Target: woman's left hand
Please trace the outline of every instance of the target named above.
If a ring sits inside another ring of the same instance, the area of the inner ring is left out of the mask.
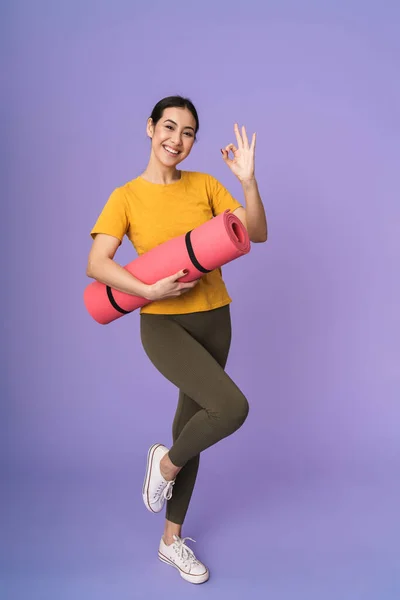
[[[245,127],[242,127],[242,135],[240,133],[238,124],[235,123],[234,128],[238,148],[233,144],[229,144],[223,149],[221,151],[224,161],[241,182],[249,181],[254,179],[255,161],[256,133],[253,134],[251,144],[249,142]],[[229,155],[230,151],[233,153],[233,159]]]

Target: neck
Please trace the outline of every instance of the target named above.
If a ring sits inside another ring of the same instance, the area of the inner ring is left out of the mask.
[[[181,175],[180,171],[175,168],[177,167],[167,167],[161,164],[152,157],[151,157],[149,162],[145,170],[140,176],[152,183],[161,184],[169,184],[181,179]]]

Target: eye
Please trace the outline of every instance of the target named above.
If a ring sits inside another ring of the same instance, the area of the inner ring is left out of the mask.
[[[166,125],[166,128],[173,129],[171,125]]]
[[[185,136],[186,135],[189,137],[193,137],[193,134],[190,132],[185,132]]]

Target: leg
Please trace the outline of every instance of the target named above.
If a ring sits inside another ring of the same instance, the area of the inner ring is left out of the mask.
[[[232,433],[242,425],[248,413],[248,404],[246,399],[237,387],[224,371],[230,343],[230,320],[228,306],[222,309],[189,315],[180,315],[174,318],[161,315],[142,315],[141,326],[143,346],[150,359],[164,376],[180,388],[183,401],[187,397],[194,403],[185,420],[177,415],[176,422],[180,431],[169,453],[170,460],[178,467],[184,467],[202,451]],[[175,518],[180,524],[182,520],[180,508]],[[195,475],[190,479],[194,485]],[[183,513],[188,509],[186,504]],[[196,459],[192,464],[196,466]],[[199,407],[196,411],[195,404]]]
[[[180,323],[205,347],[223,369],[226,365],[231,343],[231,329],[230,312],[228,307],[223,307],[223,310],[214,310],[206,328],[203,319],[200,327],[200,318],[195,323],[189,315],[179,317]],[[165,537],[171,540],[174,533],[180,535],[180,529],[173,525],[183,524],[195,485],[200,459],[200,454],[189,460],[177,475],[172,498],[167,502]],[[194,400],[180,391],[178,404],[172,428],[173,442],[176,442],[183,428],[201,408]]]
[[[200,454],[191,459],[185,464],[176,477],[173,494],[171,499],[167,501],[166,510],[166,520],[164,534],[163,538],[165,543],[169,544],[173,542],[173,534],[181,536],[181,527],[184,521],[189,505],[195,485],[200,459]],[[200,408],[192,399],[180,391],[179,396],[178,404],[172,428],[172,433],[173,441],[176,441],[183,427]]]
[[[145,349],[159,371],[201,407],[184,426],[178,438],[169,451],[169,458],[176,467],[182,467],[193,457],[234,432],[244,423],[249,409],[247,400],[240,390],[209,352],[186,331],[173,321],[166,320],[159,323],[156,332],[151,330],[146,332],[148,345]]]

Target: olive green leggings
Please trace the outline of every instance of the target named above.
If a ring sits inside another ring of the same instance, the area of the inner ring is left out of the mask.
[[[249,408],[247,399],[224,370],[227,361],[231,340],[231,322],[229,305],[209,311],[178,315],[163,315],[141,314],[141,338],[144,350],[156,368],[179,389],[179,400],[172,428],[173,444],[169,451],[169,457],[173,464],[182,468],[176,478],[172,498],[167,502],[166,518],[174,523],[183,524],[196,480],[201,452],[236,431],[245,421]]]

